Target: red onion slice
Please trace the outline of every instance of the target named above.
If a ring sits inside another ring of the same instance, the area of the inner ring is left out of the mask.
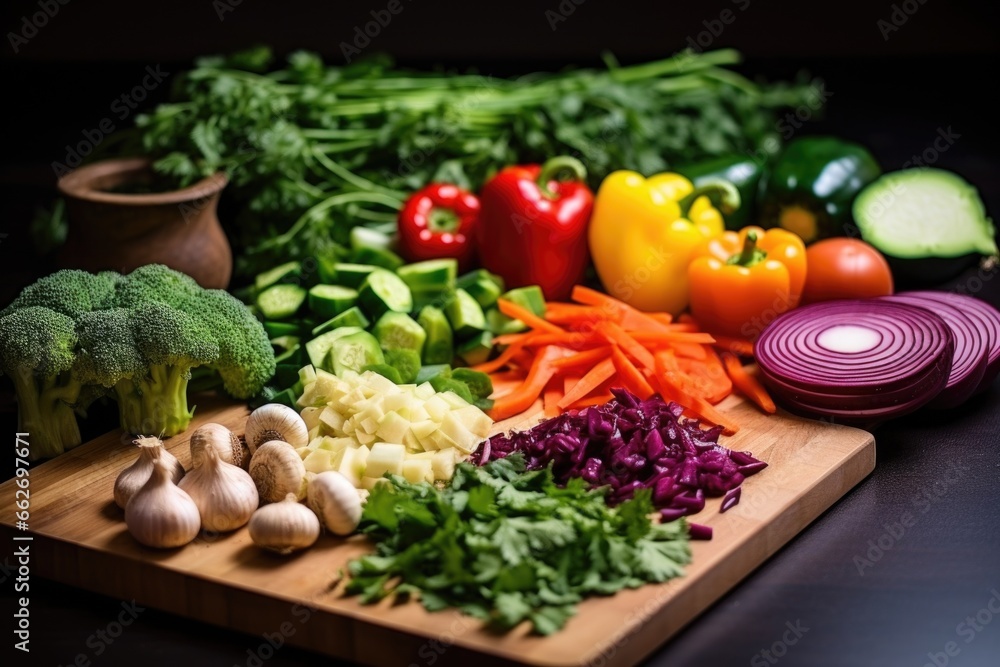
[[[987,369],[989,349],[985,333],[978,328],[978,323],[956,306],[940,300],[928,297],[928,292],[906,292],[891,296],[880,298],[901,303],[905,303],[926,309],[942,318],[951,330],[955,343],[954,355],[946,387],[927,406],[935,408],[952,408],[962,403],[974,394],[981,382]]]
[[[958,308],[967,316],[977,322],[977,328],[985,337],[985,341],[988,348],[986,369],[983,377],[974,393],[979,393],[990,388],[1000,373],[1000,312],[990,304],[971,296],[949,292],[941,292],[923,291],[918,293],[921,297],[934,300],[952,305]]]
[[[813,416],[828,416],[846,420],[895,417],[918,409],[939,394],[947,382],[954,353],[953,335],[944,319],[925,309],[896,301],[871,299],[833,301],[809,305],[779,316],[758,338],[754,351],[764,381],[788,409]]]

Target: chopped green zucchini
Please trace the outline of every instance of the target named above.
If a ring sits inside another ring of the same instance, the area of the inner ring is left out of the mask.
[[[356,305],[312,329],[313,337],[341,327],[358,327],[364,329],[369,328],[370,322],[361,310]]]
[[[362,285],[367,277],[374,271],[380,267],[366,264],[344,263],[337,263],[332,266],[336,277],[335,283],[341,285],[357,289]]]
[[[451,259],[438,259],[414,263],[398,268],[397,273],[410,288],[414,303],[413,310],[419,310],[428,305],[439,307],[450,301],[454,293],[457,270],[457,260]]]
[[[330,371],[326,363],[329,352],[334,342],[340,338],[346,336],[363,331],[363,329],[356,327],[342,327],[323,334],[313,339],[306,343],[306,351],[311,364],[315,367]]]
[[[395,384],[405,384],[400,374],[396,368],[390,365],[383,363],[377,363],[375,364],[370,364],[363,367],[362,371],[369,371],[374,372],[390,380]]]
[[[299,324],[294,322],[287,322],[265,321],[263,326],[269,338],[272,339],[287,336],[292,336],[299,335],[301,328]]]
[[[415,350],[402,348],[400,349],[390,349],[384,350],[384,356],[387,364],[396,369],[400,376],[402,382],[407,384],[414,382],[421,368],[421,360],[420,356]]]
[[[456,337],[460,339],[467,339],[481,332],[486,329],[486,320],[482,309],[473,297],[465,290],[457,289],[453,299],[445,306],[444,311]]]
[[[493,335],[489,332],[480,332],[479,334],[459,345],[456,351],[457,355],[468,365],[476,365],[484,362],[488,360],[493,346]]]
[[[442,375],[439,375],[429,380],[430,384],[436,391],[441,392],[451,391],[460,397],[468,403],[471,404],[476,400],[467,384]]]
[[[292,261],[275,267],[256,276],[254,283],[255,290],[259,293],[274,285],[292,282],[296,282],[301,274],[301,264],[297,261]]]
[[[376,269],[368,275],[359,292],[359,302],[364,311],[374,317],[379,317],[384,313],[388,311],[408,313],[412,310],[412,295],[407,285],[396,274],[384,269]]]
[[[488,398],[493,392],[492,382],[489,376],[485,373],[465,368],[457,368],[452,371],[452,379],[465,383],[469,388],[472,394],[479,398]]]
[[[415,378],[414,382],[419,385],[443,374],[447,377],[450,377],[451,371],[451,366],[447,364],[423,365]]]
[[[456,286],[468,292],[483,309],[491,308],[496,302],[503,290],[503,280],[498,276],[484,269],[479,269],[461,276],[457,281]]]
[[[395,253],[388,249],[382,249],[367,247],[356,249],[352,254],[352,258],[356,263],[372,265],[392,271],[395,271],[404,265],[405,261]]]
[[[415,351],[418,355],[422,353],[427,336],[423,328],[407,314],[399,312],[389,311],[380,317],[373,328],[372,332],[383,349],[410,349]]]
[[[426,340],[423,352],[423,364],[447,364],[451,362],[454,356],[452,329],[443,311],[435,307],[425,306],[420,312],[417,321],[426,333]]]
[[[377,364],[384,364],[384,357],[375,337],[363,330],[334,340],[328,354],[328,363],[334,373],[339,374],[349,370],[359,372],[366,366]]]
[[[342,313],[355,305],[359,294],[356,290],[338,285],[319,284],[309,289],[308,298],[309,307],[314,315],[321,319],[330,319]]]
[[[256,304],[261,313],[266,320],[280,320],[287,319],[295,315],[306,300],[306,290],[295,284],[280,284],[271,286],[260,293],[257,297]]]

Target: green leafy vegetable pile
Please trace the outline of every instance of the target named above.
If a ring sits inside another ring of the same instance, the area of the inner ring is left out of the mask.
[[[575,604],[590,595],[608,595],[649,582],[661,582],[682,575],[682,566],[691,560],[684,520],[663,524],[650,522],[653,507],[648,491],[637,492],[634,499],[609,509],[602,490],[587,490],[584,481],[573,478],[563,489],[556,485],[549,469],[526,472],[520,452],[480,467],[460,463],[449,486],[440,492],[429,484],[412,484],[397,476],[374,488],[364,510],[360,529],[378,543],[376,553],[350,562],[347,593],[362,594],[362,602],[372,603],[392,594],[402,596],[416,594],[429,611],[453,607],[488,622],[494,629],[507,630],[527,619],[538,634],[550,634],[560,629],[575,612]]]
[[[418,73],[396,69],[385,59],[364,60],[345,67],[329,67],[311,52],[292,53],[285,68],[271,71],[272,55],[265,47],[227,57],[204,58],[178,81],[172,101],[137,119],[143,151],[157,158],[156,169],[187,184],[221,169],[229,173],[240,214],[230,228],[243,276],[291,259],[299,259],[344,243],[351,225],[392,227],[398,209],[408,193],[436,179],[476,188],[502,166],[569,153],[585,160],[594,187],[613,169],[631,168],[648,174],[707,157],[778,147],[775,110],[813,101],[807,85],[757,85],[725,67],[739,63],[740,55],[731,49],[702,53],[683,52],[664,60],[622,68],[609,59],[607,70],[574,70],[504,79],[472,74]]]

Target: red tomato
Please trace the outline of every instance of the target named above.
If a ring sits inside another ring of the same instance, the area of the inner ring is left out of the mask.
[[[846,298],[864,298],[889,295],[893,294],[893,281],[890,267],[882,254],[866,242],[851,238],[830,238],[813,244],[806,249],[807,271],[802,303],[811,303]]]

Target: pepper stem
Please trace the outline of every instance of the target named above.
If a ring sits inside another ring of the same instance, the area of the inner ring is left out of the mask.
[[[558,194],[549,189],[548,184],[552,180],[559,181],[567,180],[580,181],[585,181],[587,176],[586,168],[579,160],[570,156],[557,156],[546,161],[543,165],[536,181],[543,195],[549,199],[555,199]]]
[[[449,209],[440,207],[434,207],[428,212],[427,219],[427,228],[431,231],[437,233],[444,233],[453,232],[458,229],[460,220],[457,214],[453,211]]]
[[[741,199],[739,191],[732,183],[718,178],[705,182],[690,193],[678,201],[682,216],[687,217],[691,207],[696,200],[702,196],[708,197],[714,207],[724,214],[730,214],[741,207]]]
[[[732,255],[727,262],[728,265],[740,266],[749,268],[763,261],[767,258],[767,253],[759,248],[757,245],[758,238],[756,232],[750,231],[745,237],[743,246],[740,253]]]

